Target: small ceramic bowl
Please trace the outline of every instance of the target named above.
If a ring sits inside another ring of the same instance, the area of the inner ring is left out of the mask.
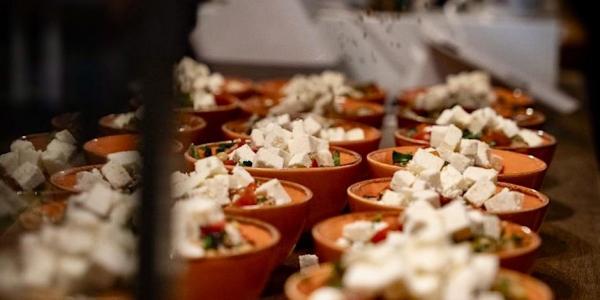
[[[552,161],[555,150],[556,150],[557,142],[555,137],[543,131],[538,131],[536,132],[543,140],[543,144],[535,147],[505,146],[493,147],[496,149],[522,153],[527,155],[531,155],[540,159],[546,163],[549,166]],[[396,146],[421,146],[428,147],[430,141],[426,140],[409,137],[407,133],[407,129],[401,129],[396,130],[394,137]]]
[[[347,187],[356,181],[360,173],[361,156],[356,152],[337,147],[331,147],[331,150],[340,151],[341,166],[331,167],[305,168],[285,168],[281,169],[267,168],[245,167],[247,171],[256,177],[276,178],[298,183],[310,189],[313,193],[313,199],[305,229],[309,229],[317,222],[326,218],[340,213],[346,204],[346,200],[344,194]],[[184,157],[187,163],[188,170],[193,170],[196,159],[190,156],[189,151],[185,151]],[[215,148],[225,142],[218,142],[195,146],[199,148],[210,147]]]
[[[175,123],[177,127],[175,133],[175,139],[181,142],[184,147],[188,147],[191,143],[198,143],[201,139],[207,124],[201,117],[186,113],[176,114],[176,119]],[[98,122],[102,132],[107,135],[130,134],[135,134],[139,133],[139,129],[132,127],[128,127],[120,128],[114,125],[114,119],[119,115],[115,114],[111,114],[103,117]]]
[[[106,162],[109,154],[118,152],[127,151],[139,150],[141,138],[139,135],[133,134],[124,134],[120,135],[105,136],[93,139],[85,143],[83,147],[88,161],[91,164],[102,164]],[[172,152],[176,154],[181,153],[184,149],[182,143],[176,140],[172,140]]]
[[[525,196],[522,210],[511,212],[499,212],[494,214],[503,220],[526,226],[537,232],[541,226],[549,205],[549,198],[545,195],[533,189],[502,182],[497,182],[497,192],[506,187],[513,191],[522,192]],[[376,200],[376,198],[380,193],[389,188],[391,178],[387,178],[379,178],[362,181],[354,184],[347,189],[348,200],[351,211],[355,212],[374,211],[389,211],[402,212],[405,208],[388,205]]]
[[[350,141],[330,142],[330,145],[344,148],[359,153],[362,157],[366,157],[367,154],[377,149],[381,140],[381,131],[373,127],[361,123],[337,119],[333,122],[332,126],[335,127],[339,126],[347,130],[354,128],[361,128],[365,134],[365,139],[356,141]],[[237,119],[239,120],[230,121],[226,123],[221,127],[226,137],[230,139],[249,138],[248,131],[248,119]]]
[[[496,149],[492,149],[490,153],[500,156],[503,160],[503,168],[498,176],[498,181],[512,183],[519,185],[536,189],[540,188],[548,166],[541,160],[530,155]],[[402,146],[382,149],[372,152],[367,155],[367,161],[373,178],[388,177],[392,177],[395,171],[403,168],[392,163],[392,155],[393,151],[404,153],[414,153],[417,149],[423,147],[415,146]]]
[[[228,299],[232,300],[243,299],[258,299],[274,267],[273,259],[277,252],[276,246],[280,240],[280,234],[273,226],[261,221],[248,218],[233,217],[229,218],[238,222],[242,235],[255,246],[249,251],[236,254],[185,260],[185,266],[178,283],[177,299]]]
[[[312,192],[307,188],[299,184],[283,180],[281,182],[284,188],[292,199],[291,203],[283,205],[269,206],[263,207],[259,206],[245,207],[239,207],[231,205],[224,207],[224,210],[228,215],[252,218],[263,221],[274,226],[281,233],[281,240],[277,246],[277,254],[274,255],[274,260],[279,266],[291,252],[298,241],[304,229],[304,225],[308,215],[311,201],[313,196]],[[266,178],[254,178],[259,182],[264,182],[270,180]]]
[[[530,107],[535,102],[527,95],[518,90],[509,90],[504,88],[496,87],[494,90],[497,97],[497,102],[491,107],[503,116],[515,120],[520,127],[535,129],[540,129],[545,122],[546,118],[543,113]],[[434,124],[435,120],[425,116],[412,109],[414,101],[418,95],[426,91],[427,87],[422,87],[404,91],[396,98],[400,106],[397,112],[397,120],[399,128],[413,127],[421,123]]]
[[[207,125],[202,136],[199,137],[199,142],[207,142],[222,139],[221,127],[226,121],[234,119],[239,115],[239,100],[236,96],[222,94],[215,97],[218,105],[213,108],[201,110],[196,110],[191,107],[180,107],[175,109],[175,112],[192,114],[204,119]]]
[[[305,274],[297,273],[288,278],[285,284],[285,293],[287,298],[291,300],[305,300],[309,299],[311,293],[321,287],[326,286],[331,279],[334,269],[333,264],[325,264],[317,268],[311,270]],[[553,300],[553,295],[551,289],[544,283],[528,275],[505,269],[500,269],[497,278],[505,278],[521,285],[526,294],[525,299],[546,300]]]
[[[17,139],[31,142],[36,150],[41,150],[41,151],[45,150],[47,146],[52,140],[52,134],[48,132],[43,132],[45,133],[39,133],[31,134],[19,137],[20,138]]]
[[[371,221],[377,218],[381,218],[383,222],[387,222],[390,231],[402,231],[402,225],[399,220],[399,216],[400,212],[377,212],[366,212],[354,213],[333,217],[319,223],[313,228],[312,233],[313,239],[315,243],[315,252],[321,262],[334,262],[339,261],[341,257],[348,249],[340,246],[335,242],[342,236],[344,226],[355,221]],[[500,259],[500,263],[501,267],[527,273],[533,265],[537,252],[541,245],[541,238],[537,234],[527,227],[510,222],[502,221],[502,228],[504,233],[517,235],[523,239],[523,247],[516,249],[500,251],[495,253]]]
[[[77,193],[82,192],[75,188],[77,181],[77,174],[84,171],[90,171],[94,169],[98,169],[102,168],[103,164],[98,164],[96,165],[89,165],[78,167],[73,168],[61,171],[54,174],[50,177],[51,184],[60,190],[65,191],[71,193]]]

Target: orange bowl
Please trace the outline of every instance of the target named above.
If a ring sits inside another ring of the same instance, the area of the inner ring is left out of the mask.
[[[291,300],[305,300],[309,299],[311,293],[319,288],[327,285],[333,275],[334,267],[332,264],[325,264],[310,271],[305,274],[297,273],[288,278],[284,286],[286,297]],[[545,300],[553,300],[553,295],[551,289],[544,283],[528,275],[505,269],[500,269],[497,278],[506,278],[521,285],[526,293],[526,299]]]
[[[261,221],[238,217],[229,218],[236,221],[240,224],[240,230],[243,236],[255,246],[252,250],[237,254],[186,260],[185,267],[178,282],[180,286],[177,292],[177,299],[229,299],[233,300],[242,299],[258,299],[274,267],[273,261],[277,251],[276,245],[280,242],[280,234],[273,226]]]
[[[87,142],[83,146],[88,162],[92,164],[104,164],[107,160],[107,156],[112,153],[127,151],[139,150],[141,138],[139,135],[133,134],[123,134],[119,135],[114,135],[95,138]],[[172,140],[172,151],[177,154],[182,152],[184,148],[182,143],[176,140]]]
[[[274,260],[277,265],[283,262],[293,249],[298,241],[304,229],[305,222],[309,213],[309,208],[313,194],[309,189],[299,184],[283,180],[281,182],[284,188],[292,199],[291,203],[282,205],[244,208],[231,205],[224,207],[224,211],[229,215],[253,218],[273,225],[281,233],[281,240],[277,246],[277,252],[274,256]],[[254,178],[259,182],[264,182],[270,179],[266,178]]]
[[[52,134],[48,132],[43,132],[45,133],[39,133],[31,134],[19,137],[20,138],[17,139],[31,142],[36,150],[44,151],[49,143],[52,141]]]
[[[497,189],[498,193],[502,188],[508,188],[512,191],[522,192],[525,196],[522,210],[510,212],[501,212],[493,213],[503,220],[508,221],[528,227],[535,231],[538,231],[542,223],[548,208],[549,202],[549,198],[545,195],[533,189],[502,182],[497,182]],[[352,212],[377,211],[386,211],[403,212],[404,208],[395,206],[387,205],[373,199],[389,187],[391,178],[380,178],[367,180],[356,183],[350,186],[347,190],[348,199],[350,208]]]
[[[503,168],[498,176],[498,181],[512,183],[523,186],[539,189],[543,181],[548,166],[541,160],[530,155],[495,149],[490,152],[503,158]],[[371,152],[367,156],[367,161],[373,178],[388,177],[392,177],[395,171],[402,169],[402,167],[392,164],[392,151],[403,153],[414,153],[417,149],[423,147],[415,146],[402,146],[382,149]]]
[[[378,149],[381,138],[381,131],[373,127],[361,123],[343,120],[339,119],[335,119],[333,125],[342,127],[346,130],[354,128],[361,128],[365,134],[365,139],[356,141],[350,141],[330,142],[330,145],[344,148],[356,152],[365,158],[368,153]],[[232,139],[242,138],[241,139],[249,138],[248,131],[248,119],[237,119],[239,120],[229,121],[222,126],[222,130],[227,138]]]
[[[227,120],[231,120],[236,118],[240,112],[238,104],[239,100],[236,96],[222,94],[224,95],[216,95],[217,106],[213,108],[201,110],[195,110],[191,107],[180,107],[175,109],[175,112],[193,114],[205,120],[206,126],[203,134],[199,137],[197,142],[207,142],[222,139],[221,127]]]
[[[315,243],[315,252],[321,261],[326,262],[334,262],[339,261],[341,257],[348,249],[340,246],[335,242],[342,236],[344,226],[353,222],[363,220],[369,221],[379,217],[388,224],[391,231],[402,231],[402,225],[399,220],[400,212],[392,212],[372,211],[347,214],[330,218],[319,223],[313,228],[312,233],[313,239]],[[494,253],[500,258],[500,263],[501,267],[522,272],[528,272],[533,265],[537,252],[541,245],[541,238],[537,234],[527,227],[503,220],[502,225],[503,232],[510,234],[514,234],[523,238],[524,242],[524,246],[517,249],[506,250]]]
[[[79,193],[80,191],[74,187],[77,183],[77,174],[84,171],[90,171],[94,169],[99,169],[104,165],[100,164],[94,165],[89,165],[67,169],[56,173],[51,176],[50,179],[51,184],[60,190],[72,193]]]
[[[539,158],[549,166],[552,161],[555,150],[556,150],[557,142],[555,137],[543,131],[538,131],[537,133],[543,140],[543,144],[535,147],[524,147],[506,146],[492,147],[495,149],[503,150],[521,153]],[[412,138],[406,135],[406,129],[399,129],[395,131],[394,137],[396,146],[420,146],[429,147],[429,141],[425,140]]]
[[[298,183],[310,189],[313,193],[313,198],[306,226],[307,229],[312,227],[315,223],[326,218],[340,213],[346,203],[346,198],[344,194],[347,187],[356,181],[360,173],[361,156],[356,152],[337,147],[331,147],[330,149],[340,152],[341,165],[333,167],[303,168],[287,168],[279,169],[267,168],[245,167],[248,172],[256,177],[276,178]],[[185,151],[184,156],[187,163],[188,170],[193,170],[196,159],[189,155],[189,151]],[[209,147],[214,148],[223,142],[218,142],[195,146],[198,147]]]
[[[206,122],[200,117],[185,113],[176,114],[176,123],[177,128],[175,132],[175,138],[182,143],[184,147],[188,147],[192,143],[197,143],[203,135],[205,127],[207,126]],[[110,114],[101,118],[98,122],[102,132],[107,135],[130,134],[136,134],[140,132],[137,128],[130,127],[120,128],[115,126],[114,119],[119,115],[115,114]]]
[[[279,98],[285,95],[280,91],[287,83],[290,80],[281,78],[279,79],[275,79],[267,80],[256,83],[254,88],[257,93],[264,96],[274,98]],[[386,96],[386,92],[379,86],[375,84],[368,84],[361,88],[367,90],[366,94],[362,97],[352,98],[354,100],[361,101],[365,101],[383,104],[385,101]]]

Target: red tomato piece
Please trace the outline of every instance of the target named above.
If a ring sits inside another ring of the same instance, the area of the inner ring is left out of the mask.
[[[201,227],[201,232],[203,235],[207,235],[209,234],[223,232],[225,228],[226,223],[224,219],[223,221],[209,225]]]
[[[384,228],[379,231],[371,238],[371,242],[376,244],[380,242],[385,240],[389,231],[389,226],[385,228]]]

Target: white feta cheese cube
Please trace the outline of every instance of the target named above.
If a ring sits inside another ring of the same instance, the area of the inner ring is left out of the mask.
[[[304,255],[300,255],[298,256],[299,264],[301,271],[301,272],[306,273],[308,270],[319,266],[319,260],[317,256],[313,254],[308,254]]]
[[[486,236],[490,237],[494,239],[500,239],[502,230],[501,223],[500,219],[497,216],[484,214],[482,220],[482,234]]]
[[[329,151],[329,144],[328,140],[324,139],[317,138],[312,136],[310,136],[311,150],[311,152],[328,151]]]
[[[46,151],[53,151],[61,153],[67,160],[70,159],[75,152],[76,150],[76,146],[72,144],[67,143],[57,140],[59,139],[54,139],[46,146]]]
[[[130,113],[125,113],[117,114],[115,118],[113,120],[113,125],[118,128],[123,128],[129,124],[135,117],[135,113],[133,112],[128,112]]]
[[[203,178],[215,175],[224,174],[229,174],[223,163],[220,159],[215,156],[211,156],[206,158],[201,159],[195,162],[195,173],[202,174]]]
[[[100,243],[99,242],[90,255],[90,260],[103,269],[111,273],[121,277],[126,277],[135,271],[135,258],[123,248],[113,243],[108,242]]]
[[[453,201],[440,209],[439,210],[440,216],[442,217],[447,234],[452,235],[461,232],[470,228],[470,219],[467,213],[467,209],[465,205],[460,201]]]
[[[15,169],[11,176],[19,185],[24,191],[30,191],[36,188],[45,182],[45,178],[42,172],[37,165],[32,164],[28,162],[26,162]]]
[[[519,137],[524,140],[526,144],[531,147],[535,147],[539,146],[543,144],[543,138],[534,131],[525,129],[521,129],[518,134]]]
[[[252,143],[257,147],[261,147],[265,145],[265,135],[261,129],[252,129],[250,136]]]
[[[15,152],[9,152],[4,154],[0,155],[0,166],[6,175],[7,174],[11,174],[17,169],[19,165],[19,161],[18,154]]]
[[[416,178],[411,172],[404,170],[400,170],[395,172],[392,179],[390,183],[390,188],[395,191],[396,191],[403,187],[410,187],[414,182]]]
[[[436,122],[435,123],[439,125],[446,125],[450,124],[451,121],[453,116],[453,113],[451,109],[447,109],[441,112],[441,113],[436,120]]]
[[[255,180],[250,173],[246,171],[243,167],[237,166],[235,166],[232,171],[232,175],[230,177],[229,183],[230,183],[229,187],[232,189],[239,189],[247,186],[250,184],[255,182]]]
[[[113,161],[109,161],[101,167],[101,171],[104,176],[111,185],[112,186],[117,189],[120,189],[125,187],[132,182],[132,178],[125,168],[121,165]]]
[[[59,132],[57,132],[54,136],[54,138],[59,140],[60,141],[71,144],[76,144],[77,142],[73,135],[67,130],[63,130]]]
[[[102,175],[98,169],[95,168],[90,171],[84,171],[76,173],[76,185],[73,187],[79,191],[86,191],[92,188],[96,184],[103,184],[107,186],[110,184],[105,181]]]
[[[432,243],[436,243],[447,238],[446,235],[443,222],[436,210],[428,201],[416,201],[411,203],[405,211],[403,228],[403,232],[411,239],[414,239],[415,242]]]
[[[347,298],[346,297],[342,291],[336,288],[332,287],[321,287],[316,290],[310,294],[308,300],[344,300]]]
[[[36,236],[27,236],[20,239],[21,254],[24,259],[21,260],[22,266],[21,280],[26,287],[51,287],[52,282],[56,271],[56,262],[57,258],[54,252],[48,247],[40,243]]]
[[[463,109],[461,105],[456,105],[451,109],[452,113],[451,123],[456,125],[462,128],[466,128],[471,121],[471,115]]]
[[[55,150],[54,151],[50,150],[45,150],[41,155],[41,161],[44,168],[48,174],[53,174],[60,171],[67,169],[69,165],[68,159],[61,153]]]
[[[322,127],[320,123],[311,116],[310,116],[305,119],[304,120],[304,129],[307,134],[311,135],[315,135],[320,131]]]
[[[474,183],[467,191],[464,195],[464,198],[470,202],[473,205],[477,207],[481,207],[486,200],[493,196],[496,190],[496,186],[494,182],[487,180],[479,180]]]
[[[485,142],[477,141],[478,143],[477,148],[477,152],[475,158],[475,165],[478,166],[482,167],[487,168],[491,167],[490,157],[490,153],[491,154],[489,145]]]
[[[324,130],[320,132],[325,133],[321,135],[321,138],[327,139],[328,141],[335,142],[344,141],[345,137],[345,132],[343,128],[341,127],[335,127]]]
[[[522,193],[510,191],[508,188],[504,188],[502,191],[484,202],[485,209],[489,212],[498,212],[513,211],[521,209],[523,204],[524,196]]]
[[[491,254],[480,254],[472,257],[469,268],[475,271],[477,279],[476,284],[476,288],[479,290],[485,290],[490,288],[496,278],[498,272],[499,266],[499,259],[495,255]]]
[[[301,167],[308,168],[312,166],[312,160],[308,153],[306,152],[302,152],[304,153],[298,153],[292,156],[289,161],[288,166],[289,167]]]
[[[291,132],[280,127],[279,125],[271,123],[264,129],[265,135],[265,139],[264,143],[265,147],[270,146],[268,147],[273,147],[283,149],[287,149],[288,145],[288,141],[293,137]]]
[[[116,202],[110,213],[109,220],[114,224],[122,226],[126,224],[130,221],[137,206],[137,200],[139,196],[135,194],[131,195],[124,195],[120,201]]]
[[[272,179],[260,185],[256,190],[256,195],[265,195],[269,198],[273,199],[277,205],[281,205],[289,203],[293,200],[291,198],[281,183],[278,179]]]
[[[441,142],[439,146],[440,149],[444,149],[449,151],[453,151],[456,149],[460,142],[462,138],[462,130],[461,130],[457,127],[453,125],[449,125],[445,135]]]
[[[468,167],[473,165],[474,164],[474,160],[462,154],[453,152],[451,153],[450,153],[446,160],[447,161],[460,172],[462,173]]]
[[[417,190],[412,192],[411,196],[414,202],[415,201],[425,201],[429,203],[434,207],[436,207],[436,208],[441,206],[439,196],[439,194],[433,190]]]
[[[496,170],[470,166],[463,172],[463,177],[471,182],[471,184],[477,181],[482,180],[486,180],[494,182],[496,182],[498,173]]]
[[[290,154],[294,155],[300,153],[310,153],[311,151],[311,145],[310,140],[308,135],[302,131],[303,132],[294,131],[293,137],[289,140],[288,147]]]
[[[435,126],[431,126],[430,139],[430,145],[435,148],[439,147],[442,143],[447,132],[448,128],[448,126],[444,126],[434,125]]]
[[[388,205],[400,207],[406,207],[410,201],[410,198],[408,197],[403,193],[401,193],[389,190],[385,190],[380,200],[381,203]]]
[[[477,153],[478,146],[479,142],[478,140],[470,139],[462,139],[459,146],[459,153],[466,156],[475,156]]]
[[[363,129],[359,128],[355,128],[348,130],[345,134],[345,140],[352,141],[364,140],[365,138],[365,134]]]
[[[206,92],[204,91],[200,91],[202,92],[191,92],[190,96],[192,100],[194,110],[199,110],[208,109],[213,107],[216,106],[216,103],[214,95]]]
[[[95,233],[87,228],[83,228],[73,224],[68,224],[68,226],[58,227],[56,231],[52,236],[52,242],[57,249],[66,254],[74,255],[87,254],[95,245],[96,240]]]
[[[491,166],[495,171],[499,172],[503,169],[504,165],[503,162],[503,158],[500,156],[495,154],[491,154],[490,157],[490,162]]]
[[[290,123],[291,122],[290,115],[288,114],[284,114],[276,117],[277,124],[281,126],[284,126]]]
[[[508,138],[512,138],[518,134],[519,132],[519,128],[515,121],[508,119],[502,119],[499,126],[501,130]],[[499,118],[503,118],[501,117],[499,116]]]
[[[318,150],[320,151],[316,152],[315,158],[317,162],[318,165],[322,167],[330,167],[334,166],[333,156],[332,153],[328,150]]]
[[[256,167],[260,167],[275,168],[279,169],[283,168],[284,164],[284,159],[271,151],[268,150],[264,148],[260,148],[256,154],[257,154],[256,161]]]
[[[246,162],[250,162],[252,167],[255,164],[256,160],[256,153],[246,144],[244,144],[244,145],[234,150],[234,151],[230,153],[229,158],[234,161],[237,162],[242,163],[246,166]]]
[[[418,174],[425,170],[431,170],[438,171],[442,168],[444,164],[444,160],[439,157],[432,154],[426,150],[422,149],[418,149],[415,153],[411,161],[407,165],[407,169],[412,172]]]
[[[106,156],[108,161],[112,161],[118,164],[131,171],[131,172],[136,171],[140,169],[142,164],[142,159],[140,153],[137,151],[133,150],[131,151],[124,151],[112,153]]]
[[[35,150],[34,146],[30,141],[19,139],[17,139],[11,143],[10,148],[11,152],[17,152],[20,150],[27,150],[27,149],[31,150]]]
[[[26,163],[24,162],[28,162],[34,165],[40,166],[41,153],[43,152],[29,149],[23,149],[18,151],[19,165]]]
[[[360,221],[355,221],[351,223],[346,224],[343,228],[342,232],[342,236],[353,242],[360,242],[364,243],[369,241],[373,236],[377,232],[374,230],[374,226],[373,222],[364,220],[358,220]]]
[[[206,198],[219,204],[224,205],[230,203],[229,192],[229,175],[225,174],[220,174],[206,180],[200,187],[190,192],[191,195]]]
[[[432,170],[423,170],[418,176],[419,179],[426,182],[428,186],[432,188],[437,190],[441,190],[442,188],[441,184],[440,171]]]
[[[101,216],[108,216],[110,210],[116,201],[118,201],[121,197],[120,193],[112,190],[108,187],[102,184],[95,184],[90,190],[84,197],[77,199],[77,202],[91,211]]]
[[[460,184],[462,180],[462,175],[456,168],[451,165],[447,165],[441,170],[440,175],[440,180],[442,188],[444,193],[448,191],[460,188]]]

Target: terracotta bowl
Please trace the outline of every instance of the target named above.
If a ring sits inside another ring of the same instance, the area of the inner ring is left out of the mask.
[[[531,155],[540,159],[546,163],[549,166],[552,161],[555,150],[556,150],[557,142],[555,137],[543,131],[538,131],[537,133],[543,140],[543,145],[532,147],[515,147],[507,146],[493,147],[496,149],[522,153],[527,155]],[[429,141],[425,140],[412,138],[406,135],[406,129],[399,129],[395,131],[394,137],[396,146],[420,146],[429,147]]]
[[[545,115],[541,112],[532,108],[528,107],[534,104],[533,100],[527,95],[517,90],[512,91],[504,88],[496,87],[495,90],[498,102],[492,106],[497,112],[505,117],[514,119],[520,127],[535,129],[541,128],[546,119]],[[413,127],[421,123],[434,124],[435,120],[421,115],[412,109],[414,101],[416,100],[417,95],[426,91],[427,87],[421,87],[404,91],[397,96],[397,100],[400,105],[397,115],[398,127]]]
[[[202,136],[207,125],[205,121],[200,117],[185,113],[176,114],[176,121],[177,127],[175,133],[175,139],[181,142],[184,147],[188,147],[191,143],[198,143]],[[115,114],[111,114],[103,117],[98,122],[102,132],[107,135],[130,134],[135,134],[140,133],[138,129],[133,127],[119,128],[114,125],[114,119],[119,115]]]
[[[77,183],[77,174],[84,171],[90,171],[94,169],[99,169],[104,165],[100,164],[94,165],[89,165],[78,167],[73,168],[61,171],[54,174],[50,177],[51,184],[60,190],[65,191],[72,193],[79,193],[80,191],[74,187]]]
[[[255,84],[254,88],[257,93],[269,97],[274,98],[278,98],[283,96],[281,90],[287,83],[289,79],[283,79],[275,79],[262,81]],[[368,93],[362,97],[352,99],[359,101],[365,101],[383,104],[386,98],[386,92],[379,86],[375,84],[371,84],[367,87]]]
[[[495,213],[500,219],[508,221],[528,227],[535,231],[538,231],[543,221],[549,205],[549,198],[545,195],[535,190],[517,185],[501,182],[497,182],[497,189],[498,192],[505,187],[513,191],[522,192],[525,196],[523,205],[523,209],[513,212],[503,212]],[[373,197],[378,195],[389,187],[391,178],[387,178],[380,178],[362,181],[351,185],[347,190],[348,199],[350,208],[352,212],[377,211],[387,211],[402,212],[405,208],[388,205],[369,197]]]
[[[277,254],[274,255],[274,260],[279,266],[291,252],[298,241],[303,230],[306,219],[309,213],[310,204],[313,196],[312,192],[304,186],[287,181],[282,180],[281,182],[284,188],[292,199],[292,203],[282,205],[263,207],[256,207],[244,208],[231,205],[224,208],[224,210],[228,215],[246,217],[257,219],[273,225],[281,233],[281,240],[277,246]],[[258,182],[264,182],[270,179],[266,178],[256,178]]]
[[[229,299],[233,300],[242,299],[258,299],[274,267],[273,261],[277,251],[276,245],[280,240],[280,234],[273,226],[261,221],[247,218],[233,217],[231,219],[238,221],[240,225],[240,230],[243,235],[254,244],[254,248],[250,251],[238,254],[187,260],[185,269],[182,273],[180,279],[177,299]]]
[[[326,262],[334,262],[339,261],[341,257],[348,249],[340,246],[335,242],[342,236],[344,226],[353,222],[363,220],[369,221],[379,217],[388,224],[391,231],[402,231],[402,225],[399,221],[399,216],[400,212],[374,212],[364,212],[354,213],[333,217],[319,223],[313,228],[312,233],[313,239],[315,243],[315,252],[321,261]],[[537,234],[527,227],[510,222],[502,221],[502,227],[504,232],[515,234],[523,238],[525,245],[518,249],[502,251],[495,253],[500,259],[501,267],[522,272],[528,272],[533,265],[538,250],[541,244],[541,238]]]
[[[139,150],[141,138],[139,135],[133,134],[123,134],[119,135],[114,135],[95,138],[85,143],[83,147],[88,161],[91,164],[102,164],[106,162],[109,154],[118,152],[127,151]],[[172,153],[177,154],[181,153],[184,149],[183,144],[179,141],[173,140],[171,149]]]
[[[539,189],[543,181],[548,166],[541,160],[530,155],[526,155],[519,153],[495,149],[490,152],[503,158],[504,163],[503,168],[498,177],[498,181],[512,183],[523,186]],[[395,151],[403,153],[414,153],[420,146],[403,146],[377,150],[367,155],[368,164],[373,178],[388,177],[392,177],[395,171],[403,168],[392,164],[392,152]]]
[[[307,300],[312,292],[319,288],[327,285],[331,278],[334,268],[332,264],[325,264],[317,268],[310,271],[305,274],[297,273],[288,278],[285,284],[285,293],[288,299],[293,300]],[[498,276],[502,278],[510,278],[511,281],[517,282],[522,286],[526,293],[526,299],[547,300],[553,300],[553,295],[551,289],[544,283],[528,275],[505,269],[500,269]]]
[[[239,112],[238,98],[231,95],[217,95],[216,99],[218,106],[212,109],[196,110],[190,107],[184,107],[176,108],[175,111],[181,113],[186,113],[195,115],[204,119],[207,125],[205,128],[204,133],[198,138],[199,142],[205,142],[221,140],[222,136],[221,127],[226,121],[234,119],[238,116]]]
[[[48,132],[43,132],[45,133],[39,133],[31,134],[19,137],[18,139],[31,142],[36,150],[39,150],[44,151],[49,143],[51,142],[52,138],[52,134]]]
[[[333,167],[305,168],[286,168],[280,169],[248,167],[244,168],[255,177],[277,178],[282,180],[286,180],[298,183],[310,189],[313,193],[313,199],[305,229],[309,229],[317,222],[326,218],[340,213],[346,204],[345,193],[346,188],[356,180],[360,174],[360,164],[362,159],[358,153],[345,149],[337,147],[331,147],[332,150],[340,151],[341,165]],[[187,150],[184,155],[187,163],[188,170],[192,169],[196,159],[190,156]],[[199,147],[215,147],[224,142],[218,142],[196,146]]]
[[[365,133],[365,140],[354,141],[330,142],[330,145],[340,147],[357,152],[364,158],[367,154],[377,149],[381,140],[381,131],[373,127],[361,123],[337,119],[335,121],[333,126],[340,126],[347,130],[354,128],[361,128]],[[222,126],[222,130],[227,138],[232,139],[245,138],[249,138],[249,135],[245,133],[248,131],[248,119],[237,119],[239,120],[229,121]]]

